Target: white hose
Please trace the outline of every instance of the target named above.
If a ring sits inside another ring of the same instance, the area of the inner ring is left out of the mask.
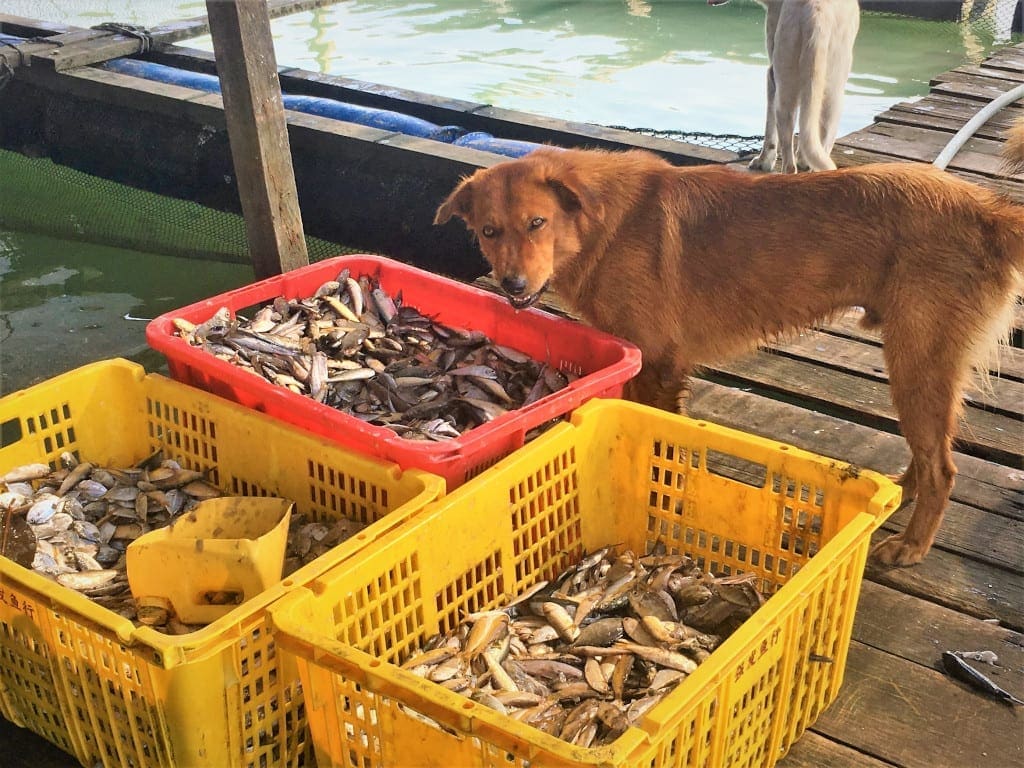
[[[933,162],[933,166],[943,170],[971,136],[1000,109],[1013,102],[1024,97],[1024,84],[1021,84],[997,97],[984,107],[965,124],[953,137]]]

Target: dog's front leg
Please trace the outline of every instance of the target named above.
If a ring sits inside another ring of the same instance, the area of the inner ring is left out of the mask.
[[[654,407],[674,413],[682,413],[684,409],[683,404],[689,389],[689,371],[687,367],[674,365],[666,366],[645,363],[637,377],[627,383],[624,389],[624,397],[629,400]]]

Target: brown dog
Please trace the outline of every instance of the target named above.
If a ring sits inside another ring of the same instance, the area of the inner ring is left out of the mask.
[[[964,180],[925,165],[894,163],[800,175],[753,175],[721,167],[678,168],[646,151],[611,152],[542,148],[521,159],[500,163],[461,182],[437,210],[435,224],[458,215],[468,224],[513,306],[531,306],[549,285],[588,323],[633,342],[643,351],[643,368],[626,393],[631,399],[675,411],[687,378],[697,367],[746,352],[764,339],[803,328],[854,305],[865,308],[864,325],[881,329],[894,403],[913,457],[902,479],[905,498],[917,497],[916,509],[904,533],[881,542],[873,552],[885,564],[909,565],[920,561],[932,544],[953,485],[952,438],[972,365],[987,371],[987,358],[1005,332],[1024,267],[1024,209]]]

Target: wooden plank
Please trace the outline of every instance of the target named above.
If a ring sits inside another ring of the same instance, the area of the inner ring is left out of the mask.
[[[1008,91],[1012,87],[1010,83],[993,78],[985,77],[974,77],[966,75],[952,76],[948,80],[932,82],[930,90],[933,92],[947,94],[963,98],[988,102]],[[1019,99],[1015,104],[1021,104]]]
[[[864,753],[905,768],[934,768],[938,766],[984,766],[988,768],[1019,768],[1024,757],[1018,713],[1012,708],[983,697],[942,673],[853,641],[850,650],[844,684],[835,703],[823,713],[813,728],[815,732],[843,742]]]
[[[819,454],[892,475],[903,472],[909,460],[909,450],[902,437],[839,418],[807,410],[791,404],[699,379],[693,381],[691,394],[687,402],[687,411],[690,415],[787,443]],[[1009,467],[960,454],[953,454],[958,471],[952,499],[1017,520],[1024,520],[1024,473]]]
[[[942,82],[948,82],[957,79],[961,76],[988,78],[1016,83],[1024,82],[1024,72],[1014,69],[999,68],[973,64],[965,64],[950,71],[936,76],[932,79],[931,83]]]
[[[1024,629],[1024,586],[1021,579],[1010,574],[1006,570],[984,563],[967,559],[938,547],[933,547],[921,563],[909,568],[884,568],[869,557],[864,576],[872,581],[983,620],[996,619],[1005,626],[1018,632]],[[876,544],[891,534],[887,531],[880,530],[872,536],[872,544]]]
[[[888,768],[889,764],[863,754],[842,744],[811,731],[806,731],[791,748],[789,753],[775,765],[779,768],[847,768]]]
[[[835,371],[831,371],[800,360],[792,360],[764,352],[757,353],[722,365],[708,366],[707,370],[736,386],[748,386],[796,399],[818,410],[826,409],[830,412],[876,428],[894,432],[898,430],[898,421],[890,400],[888,385]],[[957,436],[957,450],[1024,469],[1024,444],[1021,421],[969,407]]]
[[[859,340],[881,346],[882,342],[881,333],[875,328],[864,328],[861,324],[863,310],[859,308],[852,308],[844,313],[819,326],[820,330],[831,334]],[[1024,380],[1024,349],[1007,345],[1001,345],[999,349],[1000,357],[998,371],[1001,375],[1016,380]],[[1012,329],[1018,331],[1024,327],[1024,304],[1019,296],[1013,311]]]
[[[820,365],[835,370],[888,384],[889,380],[881,347],[823,333],[811,332],[803,333],[780,342],[769,344],[768,349],[774,354],[780,354],[790,358]],[[976,383],[972,384],[965,398],[969,405],[981,407],[1024,420],[1024,383],[1006,378],[991,377],[986,384],[989,391],[979,388]]]
[[[152,47],[206,34],[210,31],[208,17],[202,16],[187,20],[165,23],[150,30],[139,28],[146,38],[107,30],[81,30],[91,33],[89,42],[68,41],[60,48],[34,53],[33,60],[36,65],[63,71],[121,57],[144,53]],[[337,2],[337,0],[270,0],[267,5],[268,16],[272,18],[312,9]]]
[[[986,103],[934,91],[930,91],[927,95],[908,101],[898,102],[892,107],[903,109],[912,109],[919,106],[924,110],[946,110],[953,115],[972,116],[985,107]],[[993,120],[1011,123],[1020,116],[1024,116],[1024,105],[1020,102],[1014,102],[1003,107],[993,115]]]
[[[987,69],[1001,69],[1016,72],[1024,71],[1024,55],[1022,55],[1015,49],[1005,48],[997,54],[986,59],[981,66]]]
[[[0,50],[11,69],[38,64],[45,59],[65,50],[74,50],[78,45],[87,44],[93,40],[104,37],[107,33],[91,30],[73,30],[65,33],[48,35],[44,38],[30,39],[23,43],[15,45],[5,45]]]
[[[1024,637],[1013,630],[972,617],[870,581],[864,581],[862,587],[853,629],[853,638],[864,644],[925,666],[934,666],[944,650],[972,651],[989,650],[998,656],[998,666],[982,667],[988,676],[1007,690],[1024,692]]]
[[[934,111],[919,109],[907,109],[900,105],[895,106],[875,116],[875,123],[893,123],[910,127],[924,128],[949,134],[950,138],[965,125],[970,116],[946,116]],[[981,126],[973,135],[979,138],[997,141],[1003,140],[1006,132],[1013,123],[1013,119],[1000,120],[992,119]]]
[[[859,148],[889,156],[929,163],[933,162],[949,142],[951,137],[945,132],[885,123],[876,123],[859,132],[845,136],[835,143],[840,152],[844,147]],[[950,163],[948,167],[956,171],[966,171],[970,173],[1004,177],[1024,181],[1024,174],[1006,174],[1001,156],[1002,142],[973,137],[967,141]]]
[[[143,41],[135,37],[103,31],[95,33],[95,37],[90,40],[34,54],[32,58],[33,66],[52,69],[56,71],[64,71],[106,60],[136,54],[144,49]]]
[[[838,141],[831,158],[841,167],[879,163],[902,162],[915,162],[915,160],[900,156],[896,147],[890,147],[886,153],[869,146],[843,146]],[[973,173],[954,166],[946,169],[959,176],[1019,203],[1024,204],[1024,185],[1002,174],[994,176]]]
[[[246,226],[248,244],[256,278],[261,279],[309,264],[298,201],[280,86],[276,74],[276,61],[267,10],[264,5],[240,0],[207,0],[207,5],[231,149]]]
[[[992,514],[982,509],[952,501],[947,506],[942,525],[936,537],[934,546],[1008,571],[1010,578],[1024,574],[1024,524],[1019,520]],[[913,504],[905,504],[881,526],[890,533],[899,533],[904,530],[913,510]]]

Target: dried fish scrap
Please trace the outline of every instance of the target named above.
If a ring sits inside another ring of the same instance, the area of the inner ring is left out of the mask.
[[[202,500],[222,495],[200,472],[184,468],[157,452],[130,468],[101,467],[64,452],[58,470],[46,464],[33,464],[15,468],[0,477],[0,555],[50,578],[126,618],[167,633],[184,634],[200,627],[181,623],[162,605],[137,605],[128,585],[125,553],[130,543],[149,531],[168,525]],[[346,518],[329,524],[310,520],[304,515],[292,515],[283,576],[288,575],[366,526]],[[207,596],[210,603],[237,599],[233,594]]]
[[[407,670],[575,745],[594,748],[612,742],[708,658],[711,652],[765,601],[755,587],[753,574],[719,578],[703,572],[688,556],[653,553],[643,557],[606,548],[588,556],[550,583],[541,583],[503,609],[469,614],[455,632],[429,638],[422,651],[401,665]]]
[[[494,343],[482,332],[449,327],[427,316],[384,291],[376,277],[364,275],[355,280],[347,268],[334,280],[327,281],[309,298],[287,300],[281,297],[256,309],[250,320],[222,308],[199,326],[182,319],[175,320],[176,333],[187,342],[276,384],[376,426],[384,426],[409,439],[442,441],[452,439],[511,410],[521,408],[567,386],[576,377],[539,362],[519,351]]]

